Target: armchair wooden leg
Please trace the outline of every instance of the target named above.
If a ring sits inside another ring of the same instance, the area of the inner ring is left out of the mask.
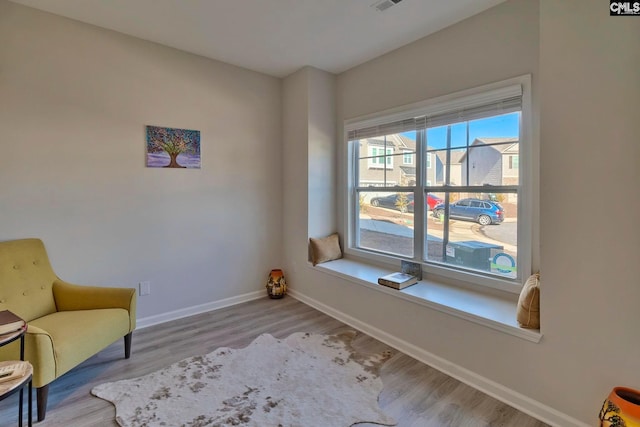
[[[49,383],[43,386],[36,389],[37,401],[37,418],[38,422],[42,421],[45,419],[47,404],[48,395],[49,387]]]
[[[125,355],[125,359],[129,359],[130,358],[131,350],[132,336],[132,332],[130,332],[130,333],[124,336]]]

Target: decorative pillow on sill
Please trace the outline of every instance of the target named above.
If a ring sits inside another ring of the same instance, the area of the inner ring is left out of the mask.
[[[324,238],[310,238],[311,255],[313,266],[321,263],[342,258],[342,254],[339,242],[339,235],[336,233]]]
[[[540,295],[540,276],[538,272],[529,277],[522,289],[518,302],[517,311],[517,320],[521,328],[540,329],[540,324],[539,299]]]

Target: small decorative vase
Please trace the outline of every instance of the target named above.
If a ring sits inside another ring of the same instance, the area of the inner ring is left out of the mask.
[[[278,299],[284,297],[287,289],[285,278],[283,273],[281,269],[274,269],[269,272],[268,281],[266,286],[269,297],[273,299]]]
[[[640,391],[624,387],[615,387],[604,402],[601,410],[599,414],[600,424],[601,427],[640,427]]]

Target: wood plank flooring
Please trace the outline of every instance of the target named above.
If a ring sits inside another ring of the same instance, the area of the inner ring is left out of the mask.
[[[46,420],[35,425],[43,427],[115,427],[115,410],[112,404],[90,394],[91,387],[101,383],[144,375],[190,356],[209,353],[219,347],[244,347],[260,334],[269,333],[278,338],[284,338],[294,332],[335,333],[352,328],[288,296],[280,300],[262,299],[211,312],[150,327],[134,332],[131,359],[124,360],[124,344],[120,340],[51,384]],[[398,421],[398,427],[497,427],[501,426],[530,427],[542,427],[547,425],[401,353],[397,352],[384,366],[381,373],[384,387],[379,399],[381,407]],[[0,403],[0,426],[17,425],[18,396],[14,395]],[[360,332],[354,343],[355,348],[364,352],[381,351],[387,349],[386,345]]]

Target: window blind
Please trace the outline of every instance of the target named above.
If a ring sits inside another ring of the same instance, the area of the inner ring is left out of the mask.
[[[349,131],[348,134],[348,140],[355,140],[364,139],[387,135],[411,131],[416,130],[416,119],[411,118],[396,121]]]
[[[426,126],[430,128],[452,124],[467,121],[474,120],[520,111],[522,107],[522,97],[518,96],[505,99],[487,104],[470,107],[464,107],[453,110],[427,116],[426,119]]]
[[[447,125],[471,120],[475,120],[522,110],[522,85],[515,85],[483,94],[481,97],[473,96],[442,103],[406,112],[406,117],[397,120],[349,130],[347,133],[349,141],[370,138],[422,129]]]

